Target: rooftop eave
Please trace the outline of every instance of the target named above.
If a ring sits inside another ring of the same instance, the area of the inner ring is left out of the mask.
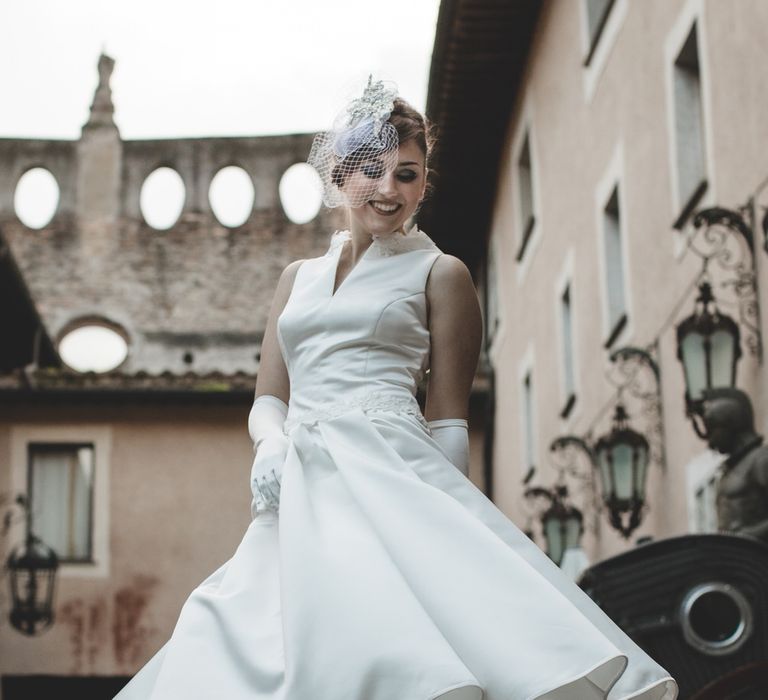
[[[440,7],[430,73],[426,114],[438,127],[438,143],[433,157],[434,193],[426,202],[419,216],[419,223],[436,241],[444,251],[460,257],[475,274],[484,256],[496,190],[501,154],[512,110],[518,94],[543,0],[443,0]]]
[[[144,402],[165,401],[177,399],[206,403],[238,403],[252,398],[256,379],[255,375],[240,372],[231,374],[218,373],[198,374],[191,372],[180,374],[169,373],[153,374],[145,372],[130,374],[117,371],[100,373],[92,372],[80,373],[66,369],[20,369],[0,376],[0,404],[5,403],[35,401],[79,401],[91,403],[129,399]]]

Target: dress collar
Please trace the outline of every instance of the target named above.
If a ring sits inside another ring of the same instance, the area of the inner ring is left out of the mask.
[[[429,236],[414,225],[405,234],[395,233],[383,235],[373,234],[371,244],[364,254],[367,257],[386,257],[416,250],[440,250]],[[328,251],[325,255],[330,255],[346,241],[351,239],[351,232],[347,230],[339,230],[332,234]]]

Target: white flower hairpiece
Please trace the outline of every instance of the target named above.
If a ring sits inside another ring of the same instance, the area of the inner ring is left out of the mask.
[[[347,126],[353,126],[364,120],[370,120],[381,125],[391,114],[397,94],[396,90],[388,89],[381,79],[373,83],[373,76],[369,75],[367,84],[361,97],[353,100],[347,110],[348,115]]]
[[[387,121],[394,107],[397,91],[394,86],[388,86],[381,80],[374,81],[371,74],[361,96],[350,101],[337,117],[331,130],[317,135],[314,140],[308,161],[318,172],[323,186],[323,200],[327,207],[346,206],[359,207],[371,198],[381,177],[396,166],[398,159],[398,138],[396,128]]]

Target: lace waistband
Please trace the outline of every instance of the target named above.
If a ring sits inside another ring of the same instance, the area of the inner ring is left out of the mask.
[[[377,392],[371,392],[366,394],[353,396],[348,398],[325,403],[315,409],[302,412],[295,416],[289,417],[284,424],[284,430],[286,434],[299,424],[312,424],[322,420],[328,420],[342,415],[354,409],[359,409],[365,412],[372,411],[389,411],[413,416],[428,430],[427,421],[423,416],[415,397],[408,395]]]

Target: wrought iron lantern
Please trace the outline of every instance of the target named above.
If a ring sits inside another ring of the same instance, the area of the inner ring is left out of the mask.
[[[54,619],[53,602],[56,572],[59,564],[56,552],[31,532],[31,516],[28,502],[24,495],[18,495],[15,502],[26,510],[26,518],[27,534],[25,542],[13,549],[7,559],[12,602],[9,617],[11,625],[20,632],[30,636],[38,634],[52,625]],[[6,527],[9,521],[6,515]]]
[[[737,364],[741,355],[739,326],[732,318],[718,310],[710,283],[705,281],[700,284],[694,313],[682,321],[677,327],[678,358],[683,365],[686,385],[686,404],[689,415],[700,414],[704,389],[735,387]],[[700,430],[694,421],[698,433]]]
[[[31,533],[24,544],[16,547],[8,557],[7,564],[9,570],[12,601],[11,611],[9,617],[11,625],[22,633],[32,636],[43,631],[53,623],[53,597],[56,571],[58,567],[58,559],[54,551]]]
[[[631,429],[628,424],[628,415],[622,403],[617,403],[611,432],[599,439],[594,448],[602,489],[603,500],[609,511],[610,524],[626,538],[639,526],[645,501],[646,481],[649,462],[649,443],[643,435]]]
[[[579,546],[580,540],[584,530],[583,523],[583,515],[579,509],[567,502],[567,488],[563,485],[558,485],[552,490],[539,487],[532,487],[526,491],[526,496],[542,496],[550,500],[550,505],[541,517],[543,533],[547,543],[546,554],[559,566],[567,549]]]

